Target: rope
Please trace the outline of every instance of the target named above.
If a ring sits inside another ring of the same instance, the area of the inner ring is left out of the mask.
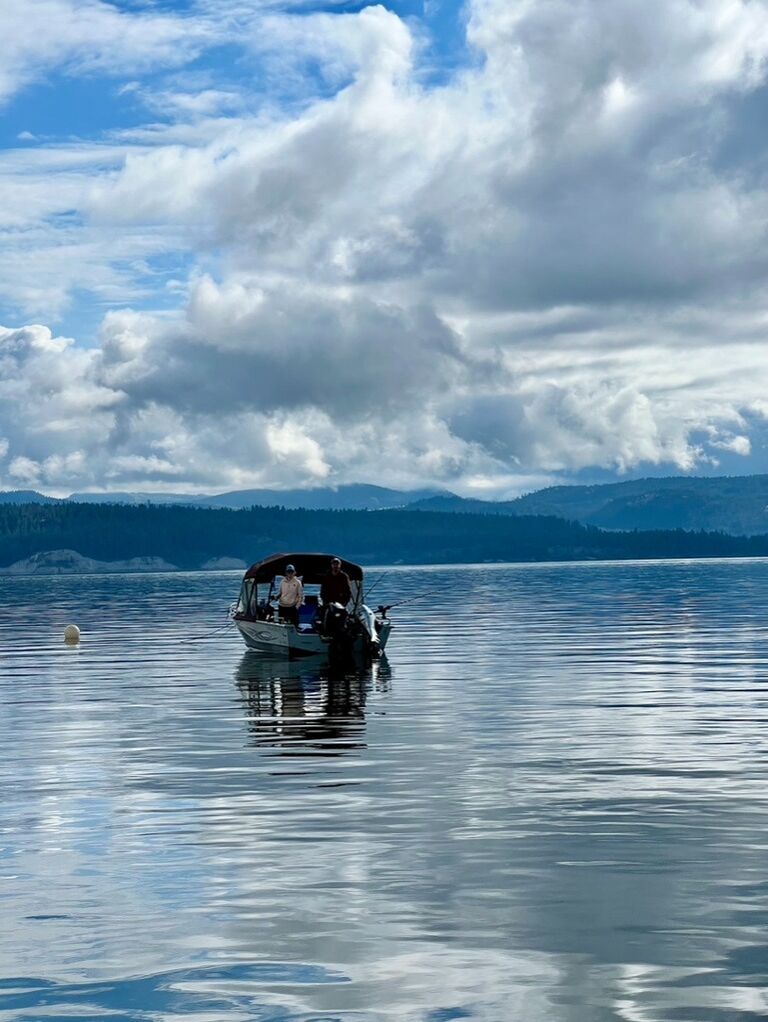
[[[188,642],[202,641],[209,639],[234,627],[234,622],[230,619],[223,625],[219,626],[212,631],[203,635],[195,636],[185,641]]]

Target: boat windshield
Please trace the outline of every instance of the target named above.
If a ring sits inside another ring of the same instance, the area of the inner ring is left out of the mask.
[[[255,620],[263,616],[270,604],[276,604],[276,597],[282,576],[278,575],[273,578],[269,586],[262,585],[260,594],[258,583],[252,578],[244,578],[234,612],[241,618]],[[320,595],[320,584],[306,584],[304,588],[304,604],[301,609],[301,617],[308,625],[321,604]],[[363,601],[363,588],[362,581],[350,580],[351,599],[347,609],[356,613]],[[260,607],[260,597],[262,602]]]

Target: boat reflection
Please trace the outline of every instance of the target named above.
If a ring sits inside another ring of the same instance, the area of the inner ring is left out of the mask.
[[[370,691],[385,691],[389,688],[390,668],[384,657],[373,663],[362,664],[353,660],[340,664],[331,662],[324,656],[307,658],[297,661],[269,657],[257,651],[247,651],[239,663],[235,677],[245,707],[252,744],[282,755],[335,756],[365,747],[365,704]]]

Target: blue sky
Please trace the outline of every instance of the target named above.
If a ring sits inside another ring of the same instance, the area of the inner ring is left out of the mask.
[[[765,332],[768,7],[762,0],[441,0],[374,5],[201,0],[178,3],[29,0],[0,12],[0,488],[191,490],[332,485],[357,480],[399,486],[441,485],[469,494],[503,497],[552,481],[762,471],[768,467]]]
[[[107,68],[87,72],[65,65],[40,76],[18,90],[6,104],[0,124],[0,147],[7,149],[73,145],[97,141],[106,142],[123,133],[143,129],[148,123],[147,97],[178,86],[196,88],[212,87],[233,93],[233,105],[224,111],[256,114],[263,105],[279,102],[287,109],[302,109],[309,99],[332,96],[351,80],[351,76],[329,81],[312,59],[305,62],[301,76],[284,83],[274,72],[266,73],[241,46],[226,38],[207,48],[177,67],[148,68],[139,76],[129,73],[130,68],[109,73]],[[420,50],[419,78],[424,84],[438,85],[445,82],[462,66],[471,65],[475,58],[466,46],[464,5],[453,0],[438,0],[426,5],[420,0],[382,5],[412,25]],[[66,334],[76,335],[82,343],[93,344],[105,309],[116,303],[75,289],[64,307],[45,319]],[[172,307],[174,299],[158,292],[164,278],[188,275],[191,259],[189,252],[165,252],[147,260],[147,294],[132,296],[131,307],[143,309]],[[195,3],[156,2],[112,3],[108,6],[130,14],[145,14],[149,11],[193,18],[201,12]],[[319,4],[300,2],[282,8],[306,16],[316,13],[353,14],[372,4],[360,3]],[[164,110],[161,102],[151,108],[153,124],[173,124],[178,112],[174,109]],[[18,311],[11,296],[0,303],[0,313],[8,323]],[[77,209],[57,211],[57,221],[78,219]],[[281,6],[269,4],[269,11],[280,10]]]

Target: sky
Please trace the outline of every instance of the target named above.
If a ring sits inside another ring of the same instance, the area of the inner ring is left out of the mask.
[[[768,472],[768,0],[403,0],[388,5],[304,0],[26,0],[0,9],[0,489],[214,492],[252,487],[312,487],[364,482],[406,488],[435,486],[482,498],[508,497],[558,481],[603,481],[652,475]]]

